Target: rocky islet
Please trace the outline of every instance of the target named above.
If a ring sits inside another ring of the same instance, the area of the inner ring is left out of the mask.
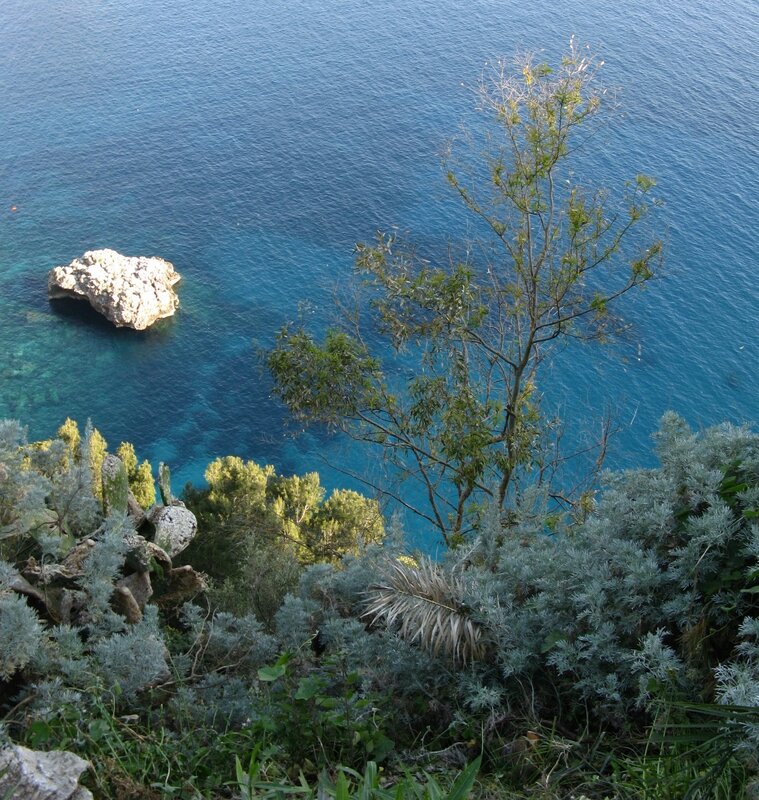
[[[53,268],[48,275],[48,292],[50,299],[70,298],[88,301],[92,307],[116,326],[144,330],[160,319],[172,316],[180,304],[173,287],[182,278],[171,263],[158,257],[124,256],[111,249],[101,249],[87,252],[67,265]]]

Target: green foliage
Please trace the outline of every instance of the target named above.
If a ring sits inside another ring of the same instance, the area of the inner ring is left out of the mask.
[[[407,776],[393,785],[385,786],[381,783],[380,769],[374,761],[367,762],[363,774],[344,766],[338,768],[336,777],[332,778],[325,772],[320,775],[316,787],[312,787],[301,773],[297,785],[268,779],[265,773],[267,765],[259,756],[259,747],[251,753],[246,770],[238,757],[236,763],[237,785],[240,791],[242,800],[253,800],[257,798],[279,798],[286,794],[303,797],[309,800],[322,800],[328,798],[339,800],[401,800],[408,797],[417,800],[465,800],[469,797],[480,767],[480,758],[470,764],[455,778],[449,791],[443,790],[437,780],[428,774],[421,778]]]
[[[134,529],[125,514],[98,515],[87,458],[76,461],[62,439],[28,447],[18,424],[0,423],[0,499],[6,560],[0,562],[0,706],[14,709],[6,721],[10,734],[34,747],[73,749],[96,763],[91,785],[102,798],[223,797],[225,784],[259,797],[446,797],[464,797],[473,786],[475,767],[445,781],[414,770],[414,779],[404,774],[403,762],[424,766],[435,753],[449,753],[459,767],[482,750],[493,777],[482,777],[479,797],[742,797],[759,755],[759,435],[726,425],[695,434],[675,415],[666,416],[656,437],[661,467],[607,476],[597,504],[587,498],[581,519],[555,515],[541,486],[526,494],[505,519],[492,507],[474,541],[436,562],[405,556],[398,537],[333,557],[377,525],[376,506],[353,492],[337,492],[328,500],[315,474],[290,479],[241,459],[220,459],[209,468],[209,489],[195,493],[202,519],[230,534],[238,549],[225,551],[246,567],[217,591],[234,614],[188,605],[167,624],[149,604],[138,624],[127,624],[111,605]],[[69,626],[40,616],[21,579],[28,557],[56,574],[80,537],[91,539],[75,604],[87,612]],[[291,593],[278,610],[282,576]],[[238,759],[256,753],[247,772]],[[262,620],[245,613],[252,607],[263,609]],[[303,565],[324,552],[330,561]]]
[[[85,434],[83,444],[83,449],[85,454],[85,459],[90,468],[93,490],[95,497],[102,500],[102,477],[101,472],[103,462],[107,453],[107,442],[97,429],[92,426],[90,421],[88,420],[85,430]]]
[[[383,397],[375,384],[379,376],[379,362],[370,356],[362,343],[337,330],[328,332],[324,345],[319,347],[305,331],[284,328],[279,335],[279,346],[269,356],[269,365],[278,382],[277,391],[297,418],[306,420],[314,416],[333,426],[339,425],[344,416],[352,416],[364,408],[371,409],[382,408]]]
[[[725,424],[696,435],[672,413],[664,418],[657,438],[660,468],[609,475],[597,505],[579,523],[563,517],[547,525],[551,510],[544,490],[528,494],[503,525],[497,513],[491,513],[472,546],[450,553],[443,563],[401,566],[392,553],[350,560],[340,572],[313,566],[302,579],[300,607],[292,600],[282,611],[291,627],[316,626],[323,632],[348,624],[334,614],[374,618],[373,629],[358,631],[342,643],[350,663],[368,663],[374,684],[393,688],[394,696],[414,698],[421,683],[452,709],[436,721],[439,731],[449,725],[463,736],[478,735],[474,721],[480,719],[490,748],[500,749],[508,741],[503,719],[552,720],[571,730],[612,731],[614,736],[641,737],[652,704],[682,699],[718,702],[745,707],[759,706],[759,607],[756,595],[759,530],[754,512],[759,506],[759,434]],[[759,754],[759,728],[744,716],[728,753],[747,764]],[[468,647],[474,630],[486,645],[468,664],[444,656]],[[713,752],[697,767],[701,774],[723,758]],[[674,771],[669,749],[649,753]],[[411,726],[431,721],[416,708]],[[688,776],[685,770],[672,785],[679,786]],[[422,660],[411,666],[414,650]]]
[[[59,428],[56,435],[60,439],[65,442],[69,449],[72,458],[77,459],[80,457],[81,438],[77,422],[67,417],[63,424]]]
[[[272,466],[261,467],[254,462],[244,460],[234,455],[214,460],[206,469],[205,476],[209,488],[208,501],[217,513],[229,513],[234,507],[246,510],[263,511],[266,499],[266,489],[269,479],[275,475],[274,470]]]
[[[148,460],[144,460],[137,468],[135,475],[130,480],[130,487],[135,498],[139,504],[144,509],[148,509],[155,504],[156,500],[155,484],[152,472],[151,464]]]
[[[128,442],[121,442],[117,449],[116,454],[125,466],[130,481],[136,473],[138,461],[134,446]]]
[[[573,45],[555,70],[523,58],[515,76],[500,62],[487,74],[480,88],[480,104],[490,126],[482,148],[453,148],[447,159],[449,181],[482,238],[459,258],[420,254],[393,235],[379,235],[375,243],[357,245],[356,270],[369,300],[339,322],[319,345],[303,327],[284,327],[267,361],[279,396],[298,420],[336,427],[375,447],[394,468],[399,481],[415,484],[415,493],[387,489],[436,528],[452,546],[477,527],[483,506],[492,501],[502,510],[513,504],[528,484],[549,479],[562,460],[554,454],[561,437],[557,424],[540,412],[539,369],[555,346],[572,339],[604,340],[621,327],[613,312],[620,298],[653,278],[662,254],[662,243],[645,237],[640,224],[649,212],[655,181],[642,175],[629,184],[624,199],[613,204],[604,190],[584,187],[577,179],[573,153],[591,138],[609,97],[597,84],[598,61]],[[399,355],[381,362],[366,344],[383,340]]]
[[[612,761],[612,784],[617,792],[625,796],[654,800],[699,800],[709,798],[724,800],[753,797],[757,786],[754,780],[753,788],[749,762],[742,756],[740,742],[744,737],[740,722],[759,718],[758,708],[740,708],[679,702],[658,704],[648,738],[638,752],[615,755]]]
[[[373,544],[381,542],[385,533],[384,522],[377,502],[363,496],[355,491],[337,489],[331,495],[317,510],[304,532],[305,544],[314,555],[316,560],[323,561],[333,560],[346,554],[358,552],[358,543]]]
[[[122,461],[113,462],[113,468],[101,476],[102,481],[103,507],[106,514],[115,513],[126,514],[128,509],[129,487],[127,468]]]
[[[130,490],[136,500],[143,509],[147,509],[154,505],[156,500],[155,485],[150,462],[145,459],[140,465],[134,446],[127,442],[122,442],[119,446],[116,453],[126,467]]]
[[[351,668],[345,658],[336,653],[304,671],[305,662],[286,653],[272,665],[257,671],[265,701],[258,718],[253,724],[253,730],[277,743],[283,750],[289,763],[302,771],[309,772],[320,762],[354,765],[363,763],[369,758],[382,762],[393,749],[394,744],[387,734],[391,730],[392,720],[389,713],[377,718],[376,711],[378,706],[389,710],[388,698],[368,691],[359,672]]]
[[[198,517],[199,534],[181,557],[205,571],[217,582],[211,597],[223,608],[242,614],[253,609],[267,624],[271,622],[285,595],[295,590],[302,565],[322,561],[338,562],[343,555],[358,552],[365,545],[381,541],[384,535],[384,526],[377,502],[350,490],[337,490],[327,499],[317,473],[287,477],[277,475],[274,468],[229,455],[211,462],[206,470],[207,490],[186,490],[185,501]]]
[[[269,628],[273,627],[274,618],[287,594],[296,591],[303,567],[290,548],[282,545],[279,540],[247,536],[235,550],[237,560],[234,568],[218,578],[210,594],[213,603],[220,608],[238,615],[253,613]]]
[[[121,715],[114,705],[98,701],[86,715],[68,698],[62,701],[53,716],[35,721],[28,729],[25,744],[36,749],[72,749],[94,764],[84,781],[99,800],[160,800],[164,798],[229,798],[225,786],[235,780],[234,759],[238,753],[250,751],[256,744],[247,731],[199,725],[194,719],[161,717],[161,711],[146,709],[140,714]]]

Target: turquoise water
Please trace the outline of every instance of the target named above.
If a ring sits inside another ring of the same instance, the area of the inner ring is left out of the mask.
[[[615,0],[474,0],[233,2],[229,0],[1,0],[0,22],[0,415],[21,418],[36,439],[50,435],[67,415],[92,419],[112,444],[129,438],[144,457],[171,462],[178,482],[201,479],[204,464],[217,455],[237,453],[291,472],[318,468],[329,486],[351,483],[336,468],[363,469],[361,455],[340,440],[318,433],[295,439],[259,365],[258,350],[270,345],[277,327],[301,311],[320,328],[329,318],[333,286],[350,274],[353,244],[380,228],[401,227],[422,243],[439,242],[465,231],[459,208],[446,189],[437,154],[462,120],[472,120],[473,87],[486,61],[522,49],[545,48],[548,59],[562,52],[573,33],[604,56],[606,81],[620,88],[624,115],[590,155],[594,176],[613,188],[639,171],[656,176],[667,204],[660,218],[667,247],[666,277],[627,306],[632,332],[615,348],[572,351],[558,361],[543,389],[571,422],[593,429],[597,413],[610,406],[623,429],[612,444],[612,466],[650,460],[650,435],[664,409],[676,408],[694,425],[759,419],[757,310],[759,298],[756,198],[759,194],[759,18],[754,0],[619,3]],[[53,311],[46,298],[46,271],[99,246],[170,259],[182,275],[180,314],[145,334],[116,330],[80,309]]]

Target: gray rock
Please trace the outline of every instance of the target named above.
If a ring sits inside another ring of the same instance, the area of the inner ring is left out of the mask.
[[[149,520],[155,528],[154,542],[172,557],[184,550],[197,533],[197,521],[194,514],[182,505],[156,506],[150,514]]]
[[[96,545],[95,541],[91,538],[81,541],[67,553],[60,566],[69,575],[76,578],[81,577],[84,573],[86,561],[91,555]]]
[[[142,610],[128,588],[121,586],[117,586],[114,591],[111,602],[112,608],[118,614],[125,618],[126,622],[132,625],[139,623],[143,617]]]
[[[178,298],[172,287],[181,279],[170,262],[156,257],[128,257],[107,249],[86,252],[80,259],[76,259],[67,266],[59,266],[50,271],[48,277],[48,291],[51,299],[68,297],[88,300],[93,307],[118,327],[129,327],[142,331],[159,319],[172,316],[179,305]]]
[[[128,494],[127,505],[127,512],[132,521],[133,526],[137,531],[146,519],[146,514],[130,490]]]
[[[156,600],[158,607],[175,606],[207,591],[208,587],[205,574],[196,572],[190,565],[173,568],[168,575],[164,591]]]
[[[159,489],[163,505],[169,506],[174,503],[174,499],[171,488],[171,476],[169,466],[163,462],[159,463],[158,478]]]
[[[46,595],[30,583],[23,577],[17,573],[14,573],[9,585],[9,588],[21,594],[34,599],[44,606],[46,603]]]
[[[125,561],[126,572],[148,572],[154,568],[158,568],[160,572],[166,573],[172,569],[172,561],[168,554],[156,544],[135,533],[126,538],[129,548]]]
[[[153,590],[149,573],[145,572],[137,572],[119,580],[116,584],[117,588],[124,588],[128,590],[135,601],[141,612],[153,594]]]
[[[150,541],[145,542],[148,554],[150,559],[155,562],[155,566],[160,567],[160,570],[165,574],[171,571],[173,567],[171,559],[167,553],[154,542]]]
[[[0,797],[9,797],[15,800],[93,800],[92,794],[86,789],[78,785],[80,775],[90,767],[89,763],[69,751],[37,752],[18,745],[0,749]]]
[[[101,476],[104,478],[114,479],[119,475],[124,464],[120,458],[116,455],[109,453],[107,453],[103,461],[101,467]]]

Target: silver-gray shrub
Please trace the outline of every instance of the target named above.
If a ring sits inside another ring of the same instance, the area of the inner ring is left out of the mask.
[[[675,414],[667,414],[655,438],[660,467],[607,474],[595,508],[582,522],[547,525],[549,501],[537,490],[524,496],[505,524],[489,513],[476,541],[449,554],[438,569],[464,578],[460,607],[484,630],[489,644],[485,658],[469,667],[456,667],[403,643],[394,631],[353,631],[353,652],[361,653],[376,677],[383,671],[401,685],[431,679],[430,685],[456,693],[460,706],[502,714],[515,712],[542,717],[577,715],[624,726],[650,699],[665,697],[704,699],[757,697],[759,652],[751,637],[755,629],[743,619],[759,617],[757,556],[759,552],[759,436],[747,428],[721,425],[696,434]],[[302,579],[302,603],[319,603],[320,611],[289,600],[278,621],[309,619],[325,631],[325,617],[360,616],[363,593],[383,580],[383,565],[396,554],[386,552],[348,562],[339,575],[323,567],[314,568]],[[412,651],[427,664],[412,664]]]
[[[7,591],[0,590],[0,679],[7,679],[31,662],[42,645],[44,634],[44,630],[36,614],[26,602],[25,598]]]
[[[17,421],[0,420],[0,556],[11,556],[16,540],[35,528],[49,517],[45,501],[52,488],[51,482],[41,474],[28,470],[25,465],[26,432]]]
[[[96,698],[114,692],[130,700],[140,690],[168,674],[167,653],[155,609],[147,609],[142,622],[131,627],[112,609],[111,601],[133,530],[124,515],[113,515],[104,520],[92,491],[93,484],[88,463],[76,461],[62,440],[28,444],[25,431],[17,422],[0,422],[0,679],[20,677],[21,694],[34,701],[26,706],[52,712],[72,692],[71,696]],[[72,595],[81,610],[76,627],[57,623],[35,608],[22,573],[28,557],[33,556],[36,564],[52,570],[85,537],[94,543],[83,565],[83,575]]]
[[[105,701],[133,709],[140,706],[140,691],[161,684],[179,691],[173,708],[196,709],[195,718],[207,722],[219,716],[240,722],[250,716],[251,702],[250,690],[256,670],[276,658],[278,643],[253,616],[208,613],[190,606],[185,611],[185,636],[173,631],[174,654],[168,652],[166,630],[160,623],[156,606],[146,605],[141,621],[131,625],[113,609],[114,590],[134,541],[134,524],[122,513],[113,513],[104,519],[93,493],[90,459],[75,459],[64,442],[56,440],[28,445],[23,428],[15,422],[0,422],[0,680],[15,678],[8,686],[15,696],[5,696],[0,683],[0,705],[12,705],[22,698],[25,713],[46,717],[54,716],[68,703],[86,715],[87,705]],[[58,624],[23,593],[31,590],[21,577],[29,557],[53,573],[74,547],[90,548],[75,584],[69,588],[76,611],[74,624]]]
[[[168,651],[159,627],[157,607],[147,605],[142,619],[122,632],[105,637],[96,642],[91,650],[96,671],[105,687],[117,687],[127,700],[134,699],[140,690],[169,679],[170,673],[167,663]]]
[[[701,697],[718,663],[733,657],[739,622],[756,608],[756,596],[750,592],[748,571],[756,566],[754,504],[759,477],[759,436],[747,429],[723,425],[695,435],[675,414],[664,417],[656,438],[660,467],[608,475],[597,507],[582,524],[569,525],[555,535],[529,529],[519,522],[507,529],[491,526],[480,535],[481,558],[474,557],[480,599],[473,598],[484,626],[493,638],[493,662],[507,686],[511,677],[549,683],[555,690],[591,707],[592,712],[623,720],[635,703],[655,693],[680,692]]]
[[[346,556],[340,568],[332,564],[317,564],[308,568],[301,578],[299,596],[288,596],[276,616],[276,633],[288,649],[303,652],[311,643],[331,654],[339,653],[349,670],[355,670],[361,677],[364,690],[387,692],[399,699],[405,695],[417,698],[428,698],[433,705],[441,702],[444,696],[449,695],[457,679],[455,671],[443,661],[429,657],[427,653],[403,640],[392,631],[371,627],[362,616],[366,606],[367,589],[379,579],[389,560],[403,555],[402,544],[397,536],[391,534],[384,547],[370,546],[362,556]],[[403,710],[400,704],[396,710],[400,714]]]
[[[194,668],[203,672],[236,672],[242,676],[252,676],[259,667],[276,657],[278,646],[276,638],[264,632],[263,626],[253,615],[237,616],[227,612],[208,613],[196,605],[188,603],[182,607],[182,619],[187,632],[187,638],[193,641],[189,651],[193,654]]]
[[[719,665],[715,671],[716,681],[716,692],[719,702],[726,705],[759,708],[759,617],[746,617],[738,630],[742,640],[737,649],[737,658],[726,663]],[[759,723],[740,721],[739,724],[744,735],[740,743],[742,749],[748,753],[756,764],[759,759]]]

